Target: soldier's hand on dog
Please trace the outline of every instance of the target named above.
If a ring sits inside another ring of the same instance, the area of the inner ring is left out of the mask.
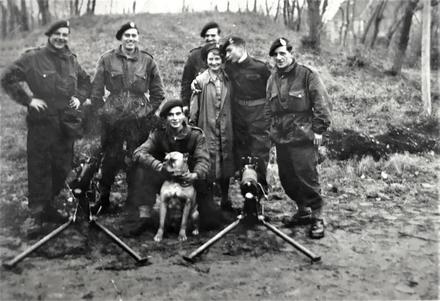
[[[41,99],[37,98],[32,98],[31,102],[29,103],[29,107],[35,109],[38,113],[40,110],[43,111],[47,108],[47,105],[45,101]]]
[[[72,96],[69,103],[70,108],[72,108],[76,110],[78,110],[78,109],[81,104],[78,98],[77,98],[73,96]]]
[[[184,181],[186,181],[192,183],[198,178],[197,173],[192,172],[194,173],[188,171],[188,172],[185,173],[180,176],[180,179]]]

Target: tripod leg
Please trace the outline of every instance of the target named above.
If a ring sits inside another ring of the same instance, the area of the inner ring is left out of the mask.
[[[240,215],[237,219],[237,220],[232,223],[225,228],[197,249],[187,256],[183,256],[184,259],[189,262],[193,263],[195,258],[211,246],[225,235],[236,227],[237,227],[243,217]]]
[[[13,267],[22,260],[30,254],[46,243],[53,238],[65,230],[74,221],[70,218],[67,222],[61,225],[50,233],[21,253],[11,260],[4,263],[2,264],[7,268],[11,268]]]
[[[271,224],[265,221],[264,222],[264,217],[262,218],[259,217],[260,222],[270,230],[277,235],[283,239],[298,250],[307,256],[311,259],[312,259],[312,262],[316,262],[321,260],[321,257],[316,255],[312,252],[297,242],[287,235]]]
[[[142,258],[137,253],[121,240],[113,233],[104,226],[95,220],[90,221],[90,223],[94,225],[102,231],[107,235],[118,245],[131,256],[140,264],[147,264],[149,259],[146,257]]]

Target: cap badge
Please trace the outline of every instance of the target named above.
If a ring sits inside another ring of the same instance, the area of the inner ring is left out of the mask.
[[[229,43],[231,44],[235,43],[234,42],[233,38],[229,38]]]
[[[286,46],[287,42],[286,44],[286,41],[282,38],[279,39],[281,45],[284,46]]]
[[[67,19],[66,24],[68,28],[70,25],[69,21]]]
[[[132,28],[136,27],[135,26],[134,22],[130,22],[129,26]]]

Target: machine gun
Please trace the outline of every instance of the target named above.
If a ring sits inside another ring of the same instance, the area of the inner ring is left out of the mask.
[[[258,178],[256,170],[257,166],[258,158],[254,157],[244,157],[242,160],[242,165],[240,185],[240,191],[244,198],[244,202],[240,213],[235,221],[226,227],[189,255],[182,257],[187,261],[193,263],[195,262],[195,258],[201,254],[224,236],[243,222],[247,225],[261,224],[301,252],[307,256],[314,262],[320,261],[321,257],[316,255],[271,224],[267,222],[264,213],[264,207],[260,199],[268,199],[262,186],[258,181]]]
[[[78,207],[80,207],[88,218],[89,224],[103,232],[108,236],[119,246],[131,256],[135,259],[138,264],[144,265],[149,264],[149,258],[140,256],[113,233],[103,225],[97,221],[97,217],[100,211],[100,206],[97,212],[93,212],[92,207],[99,199],[100,192],[99,185],[99,172],[102,160],[102,154],[101,149],[94,150],[91,156],[87,157],[85,161],[81,162],[78,167],[73,170],[74,178],[70,181],[66,181],[65,185],[69,192],[70,196],[74,201],[75,206],[70,215],[68,221],[58,227],[34,244],[12,259],[2,264],[7,268],[12,268],[29,255],[56,236],[61,233],[71,225],[76,222]]]

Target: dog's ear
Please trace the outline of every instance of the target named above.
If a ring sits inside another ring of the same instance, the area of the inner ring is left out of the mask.
[[[168,152],[165,153],[165,159],[164,157],[165,162],[167,159],[168,161],[170,157],[170,153]]]

